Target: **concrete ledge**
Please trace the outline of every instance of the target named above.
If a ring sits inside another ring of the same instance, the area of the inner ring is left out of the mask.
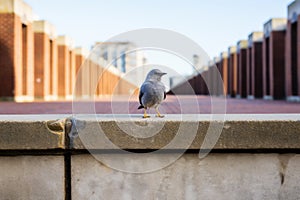
[[[38,21],[34,21],[33,24],[33,31],[37,33],[43,33],[47,34],[50,38],[55,38],[56,36],[56,31],[54,25],[53,25],[49,22],[44,20],[40,20]]]
[[[90,52],[89,50],[81,47],[78,47],[74,49],[74,51],[76,55],[80,55],[84,57],[84,58],[88,57],[88,56]]]
[[[248,47],[248,40],[241,40],[237,42],[237,50],[239,53],[241,49],[247,49]]]
[[[65,148],[65,129],[64,131],[65,124],[65,120],[67,116],[63,115],[0,115],[0,150],[40,150],[57,149],[61,149]]]
[[[287,19],[285,18],[273,18],[271,19],[264,24],[264,37],[269,37],[271,32],[274,31],[282,31],[286,30],[287,23]]]
[[[251,32],[253,33],[249,34],[248,39],[248,47],[252,47],[253,45],[253,43],[260,42],[264,41],[263,40],[263,32],[262,32],[254,31],[256,32]]]
[[[210,124],[213,124],[211,134],[215,134],[216,125],[222,125],[222,115],[215,115],[217,120],[211,120],[212,115],[199,115],[168,115],[164,118],[157,118],[153,116],[149,119],[142,119],[140,115],[96,115],[97,119],[93,116],[84,115],[72,120],[66,115],[14,115],[0,116],[0,150],[36,150],[59,149],[70,148],[74,150],[84,150],[87,148],[103,150],[111,149],[100,136],[100,127],[106,138],[119,148],[138,150],[161,149],[171,142],[181,129],[184,131],[184,136],[179,139],[178,145],[169,149],[181,149],[186,147],[181,146],[188,138],[193,136],[193,129],[196,134],[193,141],[188,149],[197,150],[201,147]],[[217,150],[228,150],[232,149],[236,150],[293,149],[300,149],[300,115],[296,114],[280,114],[276,115],[260,114],[248,114],[246,115],[233,114],[229,115],[225,115],[225,120],[222,132],[214,147]],[[86,145],[86,138],[94,144],[92,146]],[[70,145],[65,143],[65,139],[70,140]],[[68,134],[71,138],[65,138]]]
[[[235,46],[230,46],[228,49],[228,51],[229,55],[233,54],[237,52],[237,47]]]
[[[56,40],[57,44],[58,45],[71,47],[71,49],[73,45],[73,41],[70,37],[63,35],[59,35],[61,36],[58,36]]]
[[[288,5],[288,19],[293,23],[297,21],[298,16],[300,13],[300,1],[298,0],[296,0],[294,1]]]
[[[228,58],[228,52],[224,51],[225,52],[220,53],[220,57],[223,59]]]
[[[172,141],[181,125],[185,127],[193,127],[198,126],[197,134],[189,149],[199,149],[202,144],[207,132],[210,123],[221,124],[221,120],[211,120],[211,115],[185,115],[183,121],[180,115],[168,115],[162,119],[158,118],[142,119],[140,115],[133,115],[131,120],[128,116],[120,115],[113,116],[111,115],[102,115],[98,116],[99,122],[92,119],[86,118],[84,128],[80,131],[84,140],[93,138],[94,146],[98,141],[100,145],[98,149],[109,149],[106,145],[97,140],[96,134],[99,134],[99,125],[109,140],[117,146],[123,149],[160,149]],[[296,114],[282,115],[267,115],[263,114],[259,115],[236,115],[226,115],[224,126],[221,135],[214,148],[219,150],[238,149],[244,150],[248,149],[296,149],[300,148],[300,116]],[[154,128],[161,127],[157,134],[147,137],[148,132],[144,131],[140,133],[139,137],[134,137],[128,134],[128,129],[129,131],[132,123],[138,126],[149,127],[149,131]],[[75,137],[73,145],[73,149],[85,149],[79,137]],[[185,135],[193,134],[187,131]],[[91,135],[89,136],[86,134],[95,134],[95,137]]]

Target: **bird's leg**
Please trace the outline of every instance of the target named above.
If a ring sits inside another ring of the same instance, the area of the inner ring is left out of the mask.
[[[157,113],[156,117],[158,117],[163,118],[164,116],[165,115],[161,115],[158,109],[158,107],[155,108],[155,109]]]
[[[149,114],[148,116],[146,111],[148,110],[146,109],[145,107],[144,110],[144,114],[143,118],[150,118]]]

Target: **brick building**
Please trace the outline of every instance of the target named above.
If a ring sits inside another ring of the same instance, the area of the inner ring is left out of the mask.
[[[228,92],[229,79],[228,78],[228,53],[226,52],[222,52],[220,55],[221,61],[220,59],[221,70],[222,71],[220,71],[223,82],[224,87],[223,92],[224,95],[227,96]]]
[[[237,61],[238,59],[237,66],[238,70],[237,74],[237,83],[238,87],[237,88],[238,92],[237,93],[237,97],[246,98],[247,96],[247,55],[248,41],[246,40],[239,40],[237,44]]]
[[[262,50],[263,32],[252,32],[248,37],[247,61],[247,97],[248,99],[261,98],[263,97],[263,83],[262,85],[263,78],[262,73],[263,75],[262,66]]]
[[[57,40],[58,70],[58,98],[61,99],[70,99],[72,98],[71,93],[71,87],[72,79],[71,75],[74,74],[70,71],[73,69],[72,63],[73,65],[72,51],[72,47],[73,43],[72,39],[66,36],[59,36],[58,35]]]
[[[225,94],[223,93],[223,89],[222,74],[221,74],[223,70],[222,68],[221,61],[221,57],[215,57],[214,60],[213,77],[214,77],[213,81],[214,81],[214,93],[217,97],[218,96]]]
[[[229,83],[228,90],[228,94],[232,97],[236,97],[238,86],[237,88],[238,82],[238,78],[237,80],[238,75],[238,71],[237,64],[238,63],[237,56],[237,47],[235,46],[230,46],[228,49],[229,62],[228,69],[229,67],[228,73],[229,71],[228,77]]]
[[[33,41],[34,36],[32,27],[33,17],[32,9],[27,4],[20,0],[1,0],[0,3],[0,58],[0,86],[1,84],[0,95],[1,99],[4,99],[20,101],[29,101],[33,100],[34,92],[34,71],[33,60],[34,56]]]
[[[89,51],[87,49],[79,47],[78,47],[74,49],[75,57],[75,63],[76,79],[75,79],[73,95],[77,98],[82,98],[83,92],[82,94],[83,88],[83,78],[81,72],[82,68],[81,67],[84,63],[84,62],[88,56],[89,55]]]
[[[57,90],[53,84],[53,83],[57,82],[54,77],[57,77],[57,63],[56,48],[56,43],[55,39],[56,37],[55,33],[55,29],[53,25],[46,21],[34,21],[33,25],[34,37],[34,85],[35,91],[34,95],[36,99],[50,100],[55,98],[58,95],[53,91]]]
[[[285,73],[285,80],[286,88],[285,86],[286,92],[287,100],[292,101],[300,101],[300,61],[299,57],[300,51],[300,26],[298,22],[300,21],[300,1],[298,0],[291,3],[288,7],[288,19],[286,33],[286,59],[285,66],[286,64]]]
[[[120,71],[123,65],[119,63],[111,70],[104,72],[103,68],[98,58],[87,57],[88,52],[81,49],[73,49],[73,42],[68,36],[60,36],[56,37],[54,26],[48,22],[42,20],[34,21],[34,15],[30,6],[25,3],[21,0],[0,0],[0,84],[3,86],[0,90],[0,99],[5,100],[27,101],[40,100],[58,100],[72,99],[78,71],[80,66],[85,63],[88,65],[79,82],[80,88],[78,95],[82,97],[87,97],[103,95],[111,95],[113,92],[125,94],[136,90],[137,86],[122,79],[122,73]],[[144,58],[137,54],[132,54],[124,58],[127,64],[126,69],[130,67],[139,61],[144,62]],[[119,42],[116,49],[110,49],[110,53],[118,50],[123,51],[132,46],[128,41],[124,48],[120,48]],[[120,86],[115,91],[115,85]],[[102,73],[102,79],[98,78]],[[94,90],[91,86],[96,85]],[[138,59],[130,59],[133,57]]]
[[[264,99],[285,99],[285,36],[287,20],[284,18],[273,18],[264,24],[264,29],[263,52],[263,91]]]
[[[266,22],[263,27],[263,32],[256,31],[248,35],[248,40],[242,40],[238,42],[237,46],[229,46],[227,56],[224,52],[220,54],[220,61],[217,57],[213,62],[208,63],[208,67],[204,66],[199,67],[203,69],[200,74],[207,80],[210,95],[219,95],[220,93],[217,86],[218,84],[212,65],[216,64],[217,68],[220,72],[223,80],[224,88],[225,93],[232,97],[241,97],[251,99],[257,98],[272,99],[286,99],[292,101],[300,101],[300,61],[299,57],[300,47],[300,29],[298,23],[300,19],[300,0],[296,0],[288,6],[288,19],[284,18],[273,18]],[[177,93],[181,94],[180,89],[184,90],[186,88],[177,86]],[[208,94],[204,89],[200,89],[200,94]],[[187,81],[189,82],[196,77],[192,77]],[[186,83],[181,83],[182,87]]]

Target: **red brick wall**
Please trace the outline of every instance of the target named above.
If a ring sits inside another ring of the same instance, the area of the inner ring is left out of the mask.
[[[268,37],[269,38],[264,38],[263,43],[263,96],[269,96],[271,95],[270,90],[270,57],[271,53],[270,44],[270,38]]]
[[[58,60],[58,95],[60,98],[64,98],[69,94],[71,93],[69,91],[70,87],[70,76],[69,57],[69,50],[67,46],[63,45],[59,45],[57,46]]]
[[[49,59],[50,65],[50,89],[49,94],[53,97],[57,97],[58,95],[58,49],[57,44],[55,39],[51,39],[51,42],[49,47],[50,49],[50,61]]]
[[[98,95],[97,87],[98,83],[98,67],[97,63],[93,62],[95,61],[90,61],[90,74],[89,79],[90,83],[90,87],[89,92],[90,90],[90,96]]]
[[[70,79],[69,86],[69,93],[66,95],[73,95],[73,93],[75,85],[76,71],[75,56],[75,52],[73,50],[69,50],[69,62],[70,74],[69,81]]]
[[[253,94],[255,98],[262,98],[263,96],[263,80],[262,53],[262,42],[254,42],[251,51],[252,49],[252,69],[252,78],[251,82],[252,86],[252,94]]]
[[[217,69],[215,69],[215,73],[216,87],[216,95],[223,95],[223,89],[221,81],[222,81],[222,74],[223,70],[222,68],[221,61],[217,62],[216,65]]]
[[[23,66],[26,66],[26,77],[27,77],[26,81],[23,86],[24,87],[26,87],[26,93],[23,93],[23,95],[32,98],[34,97],[34,35],[33,28],[31,23],[29,23],[25,26],[27,27],[27,32],[25,40],[26,40],[26,59],[22,59],[27,61],[25,62],[27,63],[23,63]],[[24,39],[23,41],[23,45],[25,43]],[[24,58],[24,55],[21,56]]]
[[[89,78],[89,66],[90,60],[88,59],[86,59],[83,64],[83,68],[80,70],[82,70],[80,76],[81,74],[82,86],[82,95],[84,96],[88,96],[90,92],[89,91],[90,86],[88,85],[90,85]]]
[[[251,54],[253,54],[252,47],[249,46],[247,49],[247,61],[246,70],[247,78],[246,76],[247,80],[247,96],[251,96],[253,95],[253,91],[252,87],[253,87],[252,83],[252,79],[253,73],[252,66],[253,58],[252,60],[253,55]]]
[[[286,45],[285,54],[286,58],[285,63],[285,86],[286,96],[292,96],[292,74],[291,70],[292,66],[291,58],[292,60],[291,52],[292,54],[291,47],[292,49],[291,42],[291,23],[289,20],[287,24],[286,37]]]
[[[222,76],[224,88],[224,90],[223,94],[226,96],[228,93],[228,58],[222,58],[221,62],[222,68]]]
[[[239,88],[238,86],[239,91],[238,94],[243,98],[247,97],[247,49],[240,49],[240,52],[238,54],[238,81]]]
[[[43,98],[49,95],[50,93],[50,42],[49,37],[44,33],[35,33],[34,36],[34,45],[35,59],[34,57],[35,63],[35,74],[34,72],[35,78],[35,97],[38,98]]]
[[[75,61],[76,79],[75,78],[76,82],[76,90],[74,91],[76,96],[80,98],[82,95],[82,75],[81,75],[78,73],[80,69],[80,68],[84,61],[84,57],[81,55],[76,55],[75,57]]]
[[[1,67],[0,76],[0,85],[6,85],[0,89],[0,98],[9,98],[11,99],[15,97],[28,96],[33,97],[34,91],[33,80],[34,82],[33,53],[33,35],[32,26],[30,23],[23,27],[23,32],[22,29],[22,23],[20,17],[14,14],[10,13],[1,13],[0,16],[0,69]]]
[[[300,19],[300,14],[297,21],[292,24],[290,21],[288,21],[286,35],[286,41],[285,39],[286,44],[285,55],[286,55],[285,66],[285,84],[286,96],[300,96],[300,55],[300,27],[299,23]]]
[[[298,77],[297,82],[298,96],[300,96],[300,15],[298,15],[297,22],[297,74],[296,76]]]
[[[232,53],[230,56],[229,61],[229,74],[230,72],[229,85],[230,93],[231,97],[235,97],[237,93],[237,77],[238,73],[237,64],[238,58],[237,60],[237,55],[236,53]]]
[[[98,71],[97,84],[98,82],[97,90],[97,94],[100,95],[102,94],[102,89],[103,91],[102,86],[103,88],[102,82],[101,78],[100,80],[103,70],[104,70],[101,66],[97,65]]]
[[[0,70],[1,68],[0,75],[0,85],[2,86],[0,89],[0,98],[12,98],[16,95],[21,96],[22,94],[22,70],[21,66],[22,62],[21,57],[22,52],[21,39],[21,23],[20,19],[17,15],[13,14],[0,14]]]
[[[274,99],[284,99],[285,97],[285,44],[285,31],[274,31],[271,33],[270,40],[270,54],[271,52],[270,59],[270,87],[271,97],[272,95]]]

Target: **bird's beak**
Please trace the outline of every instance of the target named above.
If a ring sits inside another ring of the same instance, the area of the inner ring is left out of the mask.
[[[168,74],[166,73],[161,73],[161,76]]]

